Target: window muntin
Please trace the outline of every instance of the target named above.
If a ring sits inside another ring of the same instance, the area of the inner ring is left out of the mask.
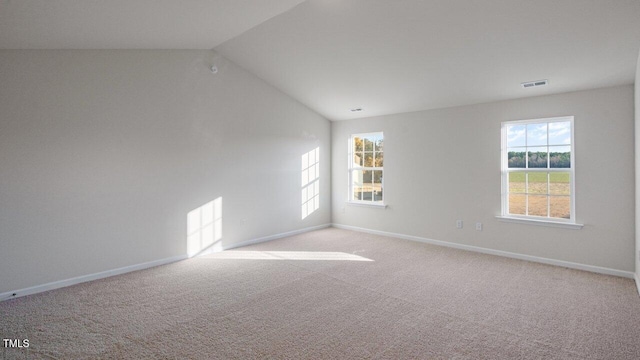
[[[350,137],[349,144],[349,196],[348,201],[369,204],[383,204],[383,192],[384,140],[382,131],[377,133],[355,134]]]
[[[502,130],[502,216],[515,217],[575,223],[575,194],[573,116],[556,118],[503,122]]]

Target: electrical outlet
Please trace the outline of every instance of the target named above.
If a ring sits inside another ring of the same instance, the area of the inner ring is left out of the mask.
[[[481,231],[482,231],[482,224],[481,222],[477,222],[476,225],[476,230]]]
[[[463,228],[463,221],[461,220],[456,220],[456,228],[461,229]]]

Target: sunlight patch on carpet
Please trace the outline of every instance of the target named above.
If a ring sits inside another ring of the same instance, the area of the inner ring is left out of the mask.
[[[325,252],[303,251],[226,251],[205,256],[205,258],[212,259],[231,259],[254,260],[309,260],[332,261],[374,261],[372,260],[358,255],[341,252]]]

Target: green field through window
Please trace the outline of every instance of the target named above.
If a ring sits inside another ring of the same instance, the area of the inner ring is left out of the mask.
[[[549,173],[549,181],[552,183],[570,183],[570,173],[566,172],[560,173]],[[548,173],[544,172],[529,172],[529,182],[546,182]],[[509,175],[509,183],[518,182],[525,182],[525,172],[510,172]]]

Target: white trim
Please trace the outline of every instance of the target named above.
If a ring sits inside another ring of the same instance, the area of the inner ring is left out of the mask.
[[[0,293],[0,301],[11,299],[70,286],[82,283],[140,270],[167,264],[187,259],[187,254],[162,259],[138,264],[137,264],[100,272],[52,282],[12,291]]]
[[[561,228],[574,229],[581,229],[585,225],[575,223],[555,221],[532,219],[534,218],[522,218],[507,216],[496,216],[496,219],[500,221],[505,222],[524,224],[542,226]]]
[[[546,264],[575,269],[608,275],[634,279],[634,273],[632,272],[602,267],[565,261],[503,251],[444,241],[436,240],[415,236],[381,231],[333,223],[332,227],[343,229],[397,238],[424,243],[487,254]]]
[[[634,276],[635,282],[639,296],[640,296],[640,278],[638,274],[636,273],[634,273]]]
[[[308,232],[322,229],[326,228],[331,227],[331,224],[321,224],[323,225],[314,226],[291,231],[248,240],[237,243],[221,247],[223,251],[256,244],[287,237],[296,235]]]
[[[346,201],[346,204],[351,206],[368,207],[379,208],[383,209],[387,208],[388,205],[387,205],[383,203],[376,202],[372,202],[358,201],[359,202],[353,201]]]
[[[545,122],[566,122],[570,119],[576,117],[573,115],[563,115],[561,116],[542,118],[523,119],[517,120],[511,120],[503,121],[502,124],[516,124],[520,125],[525,124],[533,124]]]
[[[187,254],[167,258],[123,267],[115,269],[53,282],[12,291],[0,293],[0,301],[7,300],[38,293],[61,288],[117,275],[167,264],[183,260],[188,259]],[[292,231],[249,240],[227,246],[223,246],[223,250],[231,249],[255,244],[308,232],[330,227],[330,223],[317,226],[309,227]],[[208,253],[206,250],[195,257]]]

